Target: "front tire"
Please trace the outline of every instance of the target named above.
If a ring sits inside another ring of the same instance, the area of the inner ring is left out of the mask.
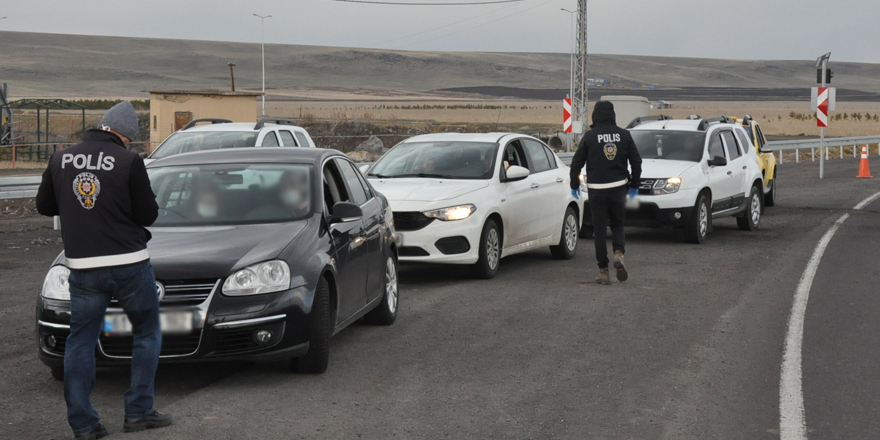
[[[481,236],[479,246],[479,258],[472,268],[474,276],[481,279],[491,279],[496,275],[500,264],[502,241],[500,230],[493,219],[488,219],[485,224]]]
[[[750,192],[746,212],[741,216],[737,217],[737,224],[740,230],[747,231],[753,231],[758,229],[763,210],[761,194],[758,188],[753,186]]]
[[[567,207],[565,214],[559,244],[555,246],[549,247],[554,258],[564,260],[572,259],[576,254],[579,231],[577,217],[575,212],[571,207]]]
[[[51,374],[54,380],[63,382],[64,380],[64,366],[63,364],[59,366],[55,366],[51,367]]]
[[[774,176],[770,183],[770,191],[764,195],[764,205],[768,207],[776,206],[777,192],[777,183],[776,172],[774,169]]]
[[[365,323],[372,325],[382,325],[386,326],[394,323],[397,315],[399,298],[397,262],[395,256],[391,255],[386,259],[385,272],[385,292],[379,305],[364,316]]]
[[[329,361],[329,342],[334,328],[334,318],[333,307],[330,300],[330,288],[326,279],[321,278],[316,288],[315,296],[310,315],[310,321],[308,330],[309,342],[308,352],[305,356],[292,361],[291,368],[294,372],[302,374],[321,374],[326,371]]]
[[[705,193],[700,193],[697,199],[693,213],[685,226],[685,242],[696,244],[701,244],[706,240],[708,232],[710,226],[711,218],[708,199]]]

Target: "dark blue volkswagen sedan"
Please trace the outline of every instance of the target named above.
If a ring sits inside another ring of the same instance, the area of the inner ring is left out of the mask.
[[[161,362],[243,359],[256,360],[290,360],[293,372],[322,373],[327,369],[330,337],[362,317],[369,323],[388,326],[395,321],[398,308],[397,257],[391,212],[387,200],[370,186],[347,156],[333,150],[278,148],[218,150],[177,155],[151,163],[148,170],[160,210],[148,247],[157,280],[163,335]],[[62,252],[48,272],[36,307],[40,357],[56,379],[62,379],[65,346],[70,315],[67,267]],[[129,363],[132,349],[131,325],[121,308],[111,302],[95,355],[100,364]]]

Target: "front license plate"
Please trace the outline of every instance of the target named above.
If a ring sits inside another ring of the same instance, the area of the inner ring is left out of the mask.
[[[163,334],[185,334],[193,331],[193,312],[188,312],[175,311],[173,312],[160,312],[160,325]],[[132,333],[132,325],[127,316],[123,313],[113,313],[105,315],[104,322],[104,332],[105,336],[130,336]]]

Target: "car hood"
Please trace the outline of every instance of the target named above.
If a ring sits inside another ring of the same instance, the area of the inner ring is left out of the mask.
[[[642,165],[642,178],[663,178],[678,177],[692,167],[699,166],[699,163],[687,161],[656,159],[644,159]]]
[[[371,179],[372,186],[390,201],[436,201],[453,199],[489,186],[489,182],[485,180],[458,180],[423,178],[398,178],[394,179]]]
[[[229,275],[232,271],[248,265],[276,258],[306,226],[307,221],[271,224],[207,227],[154,227],[149,229],[154,236],[147,246],[157,278],[169,280],[186,279],[223,278]]]

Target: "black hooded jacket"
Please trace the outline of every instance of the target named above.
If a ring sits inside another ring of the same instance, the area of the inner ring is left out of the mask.
[[[85,135],[83,142],[53,154],[43,175],[36,199],[37,210],[42,214],[49,216],[60,215],[66,261],[65,265],[71,269],[83,270],[132,264],[148,260],[147,243],[150,234],[145,228],[153,223],[158,215],[158,208],[143,161],[136,153],[126,149],[121,139],[113,133],[90,129]]]
[[[628,130],[620,128],[616,125],[616,117],[612,103],[605,101],[596,102],[592,116],[593,123],[590,130],[584,135],[574,156],[571,164],[570,179],[570,185],[572,189],[579,189],[579,174],[586,163],[587,185],[589,189],[607,189],[621,187],[628,183],[631,188],[638,188],[640,184],[641,168],[642,159]]]

